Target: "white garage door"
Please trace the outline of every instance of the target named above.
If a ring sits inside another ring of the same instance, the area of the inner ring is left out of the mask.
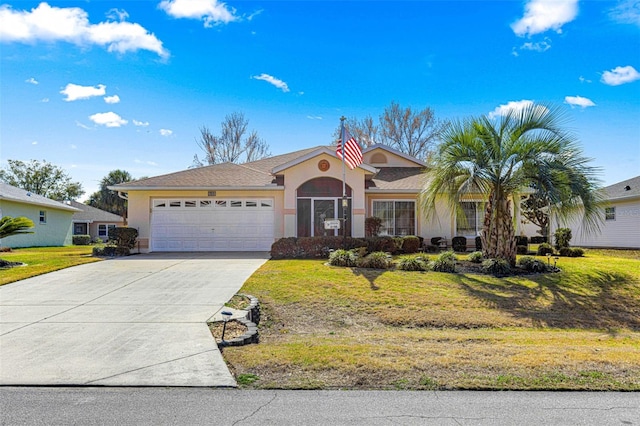
[[[230,198],[228,199],[154,199],[152,203],[151,224],[151,251],[269,251],[274,240],[274,199],[250,199]]]

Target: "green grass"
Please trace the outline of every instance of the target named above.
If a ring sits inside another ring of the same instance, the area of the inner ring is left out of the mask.
[[[640,390],[640,251],[590,251],[582,258],[559,258],[560,273],[499,278],[484,275],[370,270],[332,267],[318,260],[287,260],[269,261],[246,282],[241,292],[259,297],[263,309],[259,345],[224,349],[225,358],[237,374],[254,374],[261,379],[244,386],[255,388],[445,389],[543,389]]]
[[[12,262],[20,262],[26,265],[0,270],[0,285],[2,285],[39,275],[77,265],[99,261],[99,258],[91,257],[92,251],[92,246],[69,246],[65,247],[40,247],[13,249],[11,252],[4,252],[0,253],[0,258]]]

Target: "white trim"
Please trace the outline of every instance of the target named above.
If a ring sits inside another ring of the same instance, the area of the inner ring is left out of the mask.
[[[284,186],[279,186],[275,184],[270,184],[265,186],[146,186],[132,187],[108,186],[107,188],[111,190],[116,190],[120,192],[135,191],[171,191],[175,190],[179,191],[184,190],[224,191],[263,191],[284,190]]]

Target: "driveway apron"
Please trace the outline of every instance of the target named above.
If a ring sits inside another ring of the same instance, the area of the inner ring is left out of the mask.
[[[248,277],[267,260],[269,253],[151,253],[103,261],[70,268],[6,285],[0,287],[0,385],[85,385],[108,386],[204,386],[227,387],[236,385],[207,326],[207,322],[240,288]]]

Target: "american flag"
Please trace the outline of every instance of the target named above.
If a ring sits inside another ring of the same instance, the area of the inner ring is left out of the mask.
[[[344,161],[350,169],[354,169],[363,162],[362,152],[360,147],[355,138],[351,136],[345,127],[343,137],[346,141],[344,144]],[[338,141],[336,153],[337,157],[343,159],[343,148],[342,139]]]

